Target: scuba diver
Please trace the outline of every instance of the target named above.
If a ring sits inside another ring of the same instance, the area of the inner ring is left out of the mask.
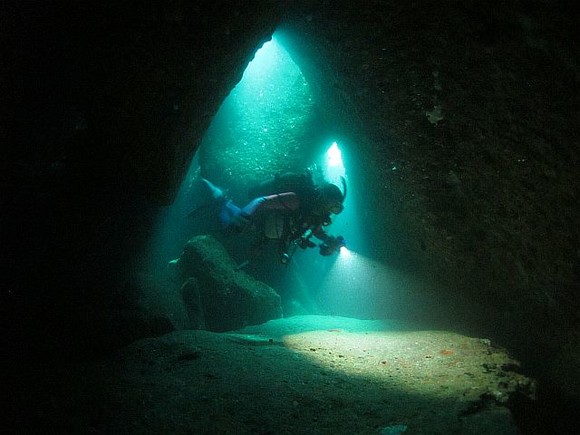
[[[278,175],[249,192],[252,200],[245,206],[240,208],[227,198],[223,191],[206,179],[202,179],[214,200],[219,206],[219,219],[223,229],[227,232],[240,233],[250,226],[260,232],[256,247],[262,246],[269,241],[277,241],[281,263],[288,264],[298,247],[303,249],[319,247],[319,253],[323,256],[330,256],[346,244],[343,237],[329,235],[323,228],[331,224],[331,215],[337,215],[343,211],[343,203],[346,196],[346,180],[341,176],[342,190],[334,184],[326,182],[315,185],[309,172],[303,175],[289,174]],[[318,245],[312,241],[312,236],[321,241]]]

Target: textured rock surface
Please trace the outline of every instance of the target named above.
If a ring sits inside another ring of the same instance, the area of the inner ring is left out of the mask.
[[[188,308],[191,323],[200,326],[205,325],[205,329],[213,331],[224,331],[238,329],[247,325],[259,324],[282,316],[280,297],[275,290],[238,269],[237,264],[232,260],[223,246],[212,236],[198,236],[191,239],[186,245],[177,265],[180,274],[184,282],[182,290],[185,304]]]
[[[579,85],[578,51],[570,41],[578,39],[578,30],[565,18],[566,2],[537,2],[525,8],[516,2],[505,2],[495,9],[477,1],[458,4],[384,1],[360,7],[354,4],[335,8],[307,5],[282,27],[309,80],[314,81],[327,116],[344,127],[345,142],[356,144],[369,198],[364,202],[372,210],[387,216],[379,221],[368,220],[369,235],[388,264],[396,264],[399,257],[410,256],[429,278],[444,282],[448,296],[478,304],[472,319],[477,326],[520,352],[539,369],[572,374],[579,363],[573,352],[554,360],[553,355],[571,350],[566,337],[579,326],[579,225],[578,189]],[[382,235],[403,234],[401,241]],[[577,363],[561,365],[564,360]]]
[[[412,254],[429,275],[445,282],[450,290],[462,293],[471,287],[470,299],[493,305],[508,321],[511,333],[525,334],[540,321],[545,328],[568,328],[579,320],[572,307],[578,307],[578,207],[574,206],[578,193],[578,98],[578,60],[563,36],[566,26],[556,31],[553,26],[563,18],[553,9],[522,10],[509,2],[495,11],[473,2],[454,7],[443,2],[401,4],[387,1],[375,2],[367,7],[325,8],[305,7],[303,14],[283,26],[292,36],[288,38],[310,79],[314,80],[327,114],[361,153],[357,158],[365,171],[365,185],[374,201],[367,202],[392,211],[409,240]],[[376,228],[376,244],[390,243],[379,236],[389,227],[382,222]],[[435,107],[440,115],[435,123],[428,117]]]
[[[299,316],[274,321],[234,333],[218,334],[205,331],[179,331],[162,337],[135,342],[111,361],[70,367],[67,374],[69,381],[32,403],[36,421],[59,432],[85,433],[96,432],[134,434],[240,433],[379,434],[386,427],[404,426],[408,434],[514,435],[519,433],[507,405],[525,401],[534,394],[534,382],[518,373],[518,363],[485,340],[444,332],[400,330],[386,323],[337,317]],[[49,387],[58,375],[53,373],[41,383]]]
[[[117,313],[137,303],[127,289],[139,285],[132,266],[141,263],[162,204],[170,203],[209,122],[226,95],[237,82],[258,48],[271,37],[281,12],[275,1],[150,1],[103,2],[48,1],[43,3],[7,0],[0,5],[1,64],[0,73],[0,140],[3,154],[0,160],[2,265],[8,270],[2,273],[2,305],[4,317],[17,337],[36,336],[36,332],[51,324],[48,340],[85,346],[85,333],[77,328],[87,316],[105,322],[94,330],[107,331],[111,304]],[[45,339],[38,338],[39,342],[21,350],[17,340],[9,340],[16,354],[36,351]],[[118,342],[104,334],[100,341]]]

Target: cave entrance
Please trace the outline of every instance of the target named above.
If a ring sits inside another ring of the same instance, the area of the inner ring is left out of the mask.
[[[377,263],[362,256],[368,237],[363,233],[361,219],[367,217],[358,213],[358,184],[349,178],[351,154],[336,131],[348,130],[347,120],[341,120],[328,102],[336,99],[321,92],[320,74],[312,74],[317,59],[296,58],[307,67],[308,78],[275,33],[271,40],[262,46],[248,65],[240,81],[230,92],[213,118],[175,200],[162,217],[153,247],[155,262],[161,267],[180,255],[184,245],[192,236],[203,234],[216,235],[236,262],[243,264],[246,272],[276,289],[285,301],[285,314],[304,313],[333,313],[367,318],[381,316],[373,290],[376,279]],[[303,173],[307,169],[312,172],[315,182],[330,181],[347,193],[342,214],[332,216],[332,225],[326,229],[332,236],[344,236],[349,247],[329,257],[319,256],[319,249],[295,249],[289,264],[280,264],[276,243],[271,243],[255,258],[252,249],[256,235],[229,236],[221,234],[216,217],[204,212],[203,205],[207,199],[201,179],[205,178],[227,191],[228,197],[241,207],[249,201],[248,190],[272,175],[287,172]],[[385,271],[379,279],[388,285],[395,279],[391,271]],[[201,211],[192,219],[186,216],[199,207]],[[369,291],[355,291],[352,283]],[[347,190],[342,184],[342,176],[346,179]],[[364,171],[351,168],[359,174]],[[284,35],[285,44],[289,35]]]
[[[349,162],[340,140],[334,135],[335,125],[327,121],[328,111],[313,94],[310,83],[275,33],[256,53],[244,72],[240,82],[230,91],[212,120],[174,202],[162,218],[154,248],[158,264],[162,265],[179,256],[186,241],[196,234],[216,234],[216,227],[211,222],[216,217],[201,213],[194,219],[184,219],[192,210],[202,206],[207,199],[200,181],[205,178],[227,191],[228,197],[241,206],[249,201],[248,190],[273,175],[287,172],[304,173],[307,169],[312,173],[315,182],[330,181],[345,191],[341,177],[349,178],[344,164]],[[246,271],[283,292],[300,292],[304,304],[315,305],[307,290],[318,286],[335,261],[336,257],[320,257],[318,248],[304,251],[298,248],[294,253],[291,264],[281,265],[274,245],[258,259],[251,258],[248,246],[255,242],[243,237],[233,238],[217,236],[237,263],[247,262]],[[350,188],[345,203],[346,211],[334,217],[330,232],[335,235],[341,235],[350,240],[363,240],[352,233],[356,228]]]
[[[347,176],[339,141],[334,137],[334,127],[327,119],[325,109],[314,95],[311,85],[279,37],[275,34],[256,53],[244,72],[242,78],[225,99],[205,135],[194,162],[199,168],[197,174],[228,190],[228,196],[242,207],[249,199],[248,190],[272,176],[287,172],[304,173],[308,170],[313,176],[315,183],[329,181],[342,188],[341,177]],[[234,241],[222,240],[235,260],[244,264],[247,272],[277,289],[286,301],[285,312],[305,311],[317,311],[315,297],[310,289],[317,287],[336,260],[336,256],[323,258],[318,254],[318,249],[292,250],[289,264],[281,265],[275,243],[265,247],[259,258],[254,258],[247,247],[255,241],[239,238]],[[346,213],[334,217],[333,230],[343,220],[341,230],[354,229],[355,225],[345,226],[346,219],[355,217]]]
[[[325,125],[320,108],[312,94],[311,88],[299,67],[275,35],[256,52],[254,59],[248,65],[240,81],[225,99],[205,135],[198,152],[198,161],[203,176],[222,186],[227,186],[230,196],[243,202],[247,200],[248,187],[254,186],[276,173],[289,172],[303,172],[307,168],[322,165],[323,148],[331,145],[331,128]]]

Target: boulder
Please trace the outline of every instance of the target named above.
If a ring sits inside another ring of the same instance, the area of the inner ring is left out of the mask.
[[[247,325],[261,324],[269,320],[282,317],[281,299],[274,289],[241,271],[222,245],[211,235],[199,235],[188,241],[180,258],[174,263],[182,283],[181,292],[190,317],[191,327],[195,329],[205,329],[213,331],[225,331],[237,329]]]

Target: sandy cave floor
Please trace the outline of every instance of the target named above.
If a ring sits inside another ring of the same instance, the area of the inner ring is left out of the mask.
[[[48,425],[65,433],[190,434],[250,433],[265,434],[382,434],[512,434],[519,433],[505,404],[512,394],[533,394],[534,381],[517,373],[518,363],[485,339],[468,337],[451,332],[407,330],[393,323],[326,316],[297,316],[273,321],[231,333],[214,333],[206,331],[177,331],[164,336],[137,341],[109,359],[96,363],[77,365],[66,370],[66,382],[56,382],[51,392],[40,401],[38,412]]]

